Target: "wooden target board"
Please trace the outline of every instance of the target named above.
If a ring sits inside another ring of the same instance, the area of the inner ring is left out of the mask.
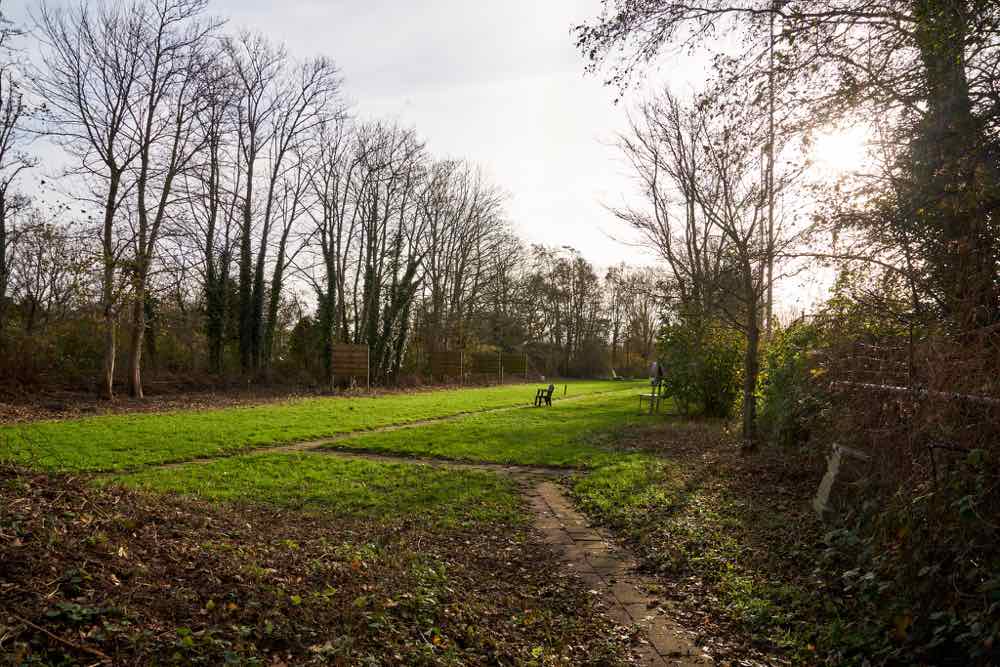
[[[442,378],[462,378],[464,367],[463,351],[439,351],[431,354],[430,361],[432,376]]]
[[[502,355],[502,360],[503,373],[506,375],[521,375],[523,376],[527,374],[527,358],[526,354],[520,353],[507,353]]]
[[[485,352],[475,353],[470,354],[469,367],[470,372],[475,375],[490,376],[499,379],[501,375],[501,356],[499,353]]]
[[[332,351],[332,363],[334,378],[347,378],[364,379],[366,386],[370,387],[369,364],[369,350],[367,345],[335,344]]]

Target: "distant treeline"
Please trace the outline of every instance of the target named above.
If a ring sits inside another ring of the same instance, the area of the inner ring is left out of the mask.
[[[51,384],[95,388],[109,398],[122,385],[139,397],[150,371],[160,379],[213,382],[228,379],[330,383],[330,351],[337,341],[369,345],[373,382],[390,383],[426,376],[434,351],[459,349],[527,352],[533,372],[582,376],[609,373],[613,365],[643,367],[652,352],[658,318],[653,298],[657,278],[651,271],[618,266],[603,276],[575,250],[529,247],[517,237],[505,213],[503,192],[468,161],[434,158],[413,129],[355,118],[345,105],[339,68],[327,57],[296,59],[261,33],[226,33],[204,0],[152,0],[135,3],[85,3],[69,9],[40,6],[30,29],[42,42],[37,62],[25,64],[16,50],[21,31],[5,22],[0,129],[0,367],[7,389]],[[56,164],[41,164],[30,153],[39,132],[63,150]]]

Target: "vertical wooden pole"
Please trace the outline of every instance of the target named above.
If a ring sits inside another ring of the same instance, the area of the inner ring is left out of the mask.
[[[367,390],[370,394],[370,346],[366,346],[366,380]]]

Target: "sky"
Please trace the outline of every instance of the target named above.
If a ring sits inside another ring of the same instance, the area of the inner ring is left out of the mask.
[[[638,263],[651,261],[636,249],[609,239],[629,235],[604,206],[620,202],[633,185],[611,144],[625,125],[625,109],[615,103],[616,91],[602,85],[599,77],[584,75],[585,62],[574,47],[571,27],[598,14],[599,0],[289,0],[279,5],[266,0],[218,0],[214,5],[220,14],[231,17],[231,26],[264,30],[298,55],[327,54],[342,67],[347,94],[360,118],[396,119],[417,129],[434,156],[469,159],[481,165],[496,184],[509,194],[508,214],[521,236],[530,242],[572,246],[603,267],[622,260]]]
[[[359,120],[386,119],[415,128],[434,157],[471,159],[508,195],[507,216],[521,237],[531,243],[574,247],[600,269],[622,261],[635,265],[654,264],[657,259],[607,207],[634,204],[641,195],[614,142],[627,126],[627,110],[654,87],[666,85],[679,92],[700,89],[707,67],[696,58],[665,54],[640,84],[616,103],[619,90],[603,85],[601,75],[585,74],[586,62],[574,45],[572,27],[599,15],[601,0],[281,0],[212,0],[209,13],[228,20],[227,31],[247,29],[262,32],[300,58],[324,54],[337,61],[345,81],[345,94]],[[807,289],[798,281],[784,288],[780,297],[796,311],[825,292],[823,285]],[[29,24],[29,8],[38,0],[1,0],[5,11],[16,23]],[[76,0],[47,0],[58,5]]]
[[[617,134],[625,129],[627,100],[616,105],[617,90],[602,85],[600,76],[585,74],[585,61],[574,46],[572,27],[599,14],[600,0],[213,0],[209,13],[228,19],[227,31],[248,29],[265,33],[297,56],[328,55],[338,63],[345,80],[345,92],[358,119],[393,119],[416,129],[436,158],[465,158],[478,164],[509,197],[507,209],[510,221],[526,242],[573,246],[601,268],[619,261],[646,265],[655,259],[640,248],[614,239],[635,240],[606,208],[621,204],[635,195],[635,186],[614,145]],[[32,0],[4,0],[4,10],[16,23],[27,24]]]

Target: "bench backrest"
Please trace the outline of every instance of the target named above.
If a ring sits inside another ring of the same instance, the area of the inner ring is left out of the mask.
[[[551,398],[554,392],[554,384],[550,384],[547,389],[547,393],[546,391],[547,396]]]

